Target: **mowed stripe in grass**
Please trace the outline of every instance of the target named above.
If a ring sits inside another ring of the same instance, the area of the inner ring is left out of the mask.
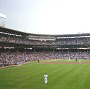
[[[30,62],[30,63],[19,66],[10,67],[2,69],[0,69],[0,89],[90,89],[90,80],[89,76],[90,74],[89,69],[90,71],[90,65],[88,64],[42,64],[35,62]],[[46,86],[44,83],[44,77],[43,77],[45,72],[47,73],[49,77],[48,78],[48,83]]]

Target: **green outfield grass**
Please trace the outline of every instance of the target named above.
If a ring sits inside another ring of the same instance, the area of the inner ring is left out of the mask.
[[[32,62],[18,66],[12,66],[5,68],[0,68],[0,89],[90,89],[90,64],[44,64],[36,62]],[[44,75],[45,71],[48,75],[48,84],[45,85],[44,82]],[[58,61],[60,61],[59,59]],[[42,62],[44,62],[43,60]]]

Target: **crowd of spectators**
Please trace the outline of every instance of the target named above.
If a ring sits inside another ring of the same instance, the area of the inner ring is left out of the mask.
[[[21,64],[29,61],[33,61],[47,59],[45,60],[50,59],[54,59],[65,58],[69,59],[69,58],[73,59],[74,58],[82,58],[89,59],[90,57],[90,53],[88,52],[27,52],[29,53],[25,52],[0,52],[0,65],[6,65],[17,64]],[[44,46],[47,45],[51,45],[49,46],[56,45],[54,46],[61,45],[74,45],[78,44],[81,45],[86,44],[90,44],[90,37],[85,37],[69,38],[57,38],[54,40],[47,40],[49,39],[45,40],[38,40],[40,39],[36,40],[32,40],[30,39],[17,36],[13,36],[12,34],[12,36],[6,35],[0,35],[0,42],[14,43],[18,44],[22,44],[35,45],[41,45],[39,46],[44,45]]]
[[[22,52],[2,52],[4,53],[0,53],[0,64],[3,65],[9,65],[16,64],[20,64],[31,61],[43,60],[58,59],[72,59],[76,58],[81,59],[79,58],[89,59],[90,57],[90,53],[88,52],[78,52],[80,53],[76,52],[62,52],[64,53],[60,52],[28,52],[30,53]]]
[[[23,44],[36,45],[72,45],[81,44],[79,45],[86,44],[90,44],[90,37],[86,38],[88,37],[84,37],[72,38],[61,38],[53,40],[47,40],[49,39],[45,40],[32,40],[20,37],[14,36],[0,36],[0,42],[7,42],[12,43]]]

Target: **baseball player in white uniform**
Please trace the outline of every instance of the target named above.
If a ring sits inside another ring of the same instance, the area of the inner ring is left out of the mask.
[[[48,76],[45,72],[44,77],[44,81],[46,85],[48,82]]]

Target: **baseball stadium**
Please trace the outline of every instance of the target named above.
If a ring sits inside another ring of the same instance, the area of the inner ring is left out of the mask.
[[[89,86],[90,80],[90,37],[90,33],[77,34],[73,34],[53,35],[39,34],[27,33],[23,32],[12,29],[7,28],[3,27],[0,27],[0,89],[90,89],[90,84]],[[47,73],[48,75],[48,84],[45,84],[44,81],[44,73]]]

